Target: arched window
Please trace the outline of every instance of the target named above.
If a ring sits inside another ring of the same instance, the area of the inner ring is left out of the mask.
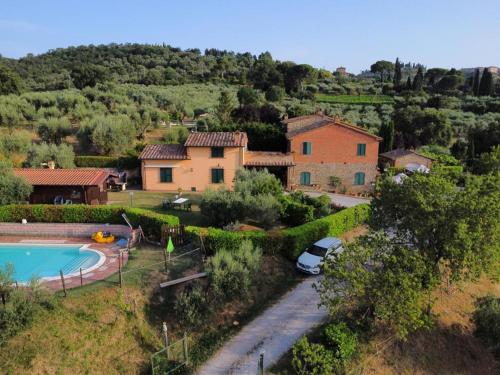
[[[355,173],[354,181],[354,185],[364,185],[365,183],[365,173],[361,172],[356,172],[358,173]]]
[[[311,183],[311,177],[310,172],[301,172],[300,175],[300,184],[303,185],[310,185]]]

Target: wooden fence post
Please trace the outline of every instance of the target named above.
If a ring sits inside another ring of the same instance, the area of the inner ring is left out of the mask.
[[[65,284],[64,275],[63,277],[63,272],[64,271],[60,270],[60,276],[61,280],[64,293],[64,297],[68,296],[67,295]]]
[[[167,258],[166,249],[164,245],[162,248],[162,249],[164,260],[165,273],[166,272],[168,272],[168,262]]]
[[[79,271],[80,273],[80,277],[81,287],[83,284],[83,280],[82,269],[81,267]]]

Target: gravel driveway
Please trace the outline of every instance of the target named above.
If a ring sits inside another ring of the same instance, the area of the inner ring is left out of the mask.
[[[261,351],[265,349],[264,364],[267,369],[276,361],[303,335],[326,319],[327,313],[325,308],[318,309],[319,296],[312,287],[313,283],[319,281],[319,277],[309,277],[286,294],[276,303],[247,325],[234,337],[229,341],[206,363],[196,373],[200,375],[235,374],[242,375],[248,374],[255,375],[257,371],[258,360]]]

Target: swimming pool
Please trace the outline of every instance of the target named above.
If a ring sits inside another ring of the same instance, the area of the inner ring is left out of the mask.
[[[19,282],[27,282],[33,277],[38,277],[47,280],[58,278],[61,269],[65,276],[70,276],[79,275],[80,268],[82,268],[82,273],[87,273],[97,268],[105,262],[105,256],[101,252],[88,248],[88,245],[70,244],[72,245],[50,244],[19,244],[0,244],[0,267],[4,268],[10,262],[14,267],[14,274],[13,279]]]

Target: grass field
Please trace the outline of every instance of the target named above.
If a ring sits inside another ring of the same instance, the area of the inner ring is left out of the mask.
[[[200,226],[207,226],[207,219],[200,212],[199,205],[201,198],[201,194],[189,194],[183,193],[182,196],[189,199],[192,203],[192,211],[184,211],[176,209],[164,209],[162,206],[162,200],[167,198],[172,199],[175,197],[176,193],[153,192],[137,190],[129,190],[131,191],[113,192],[108,192],[108,204],[113,205],[117,205],[130,206],[149,209],[159,213],[178,216],[182,224]],[[130,192],[134,193],[131,200]]]
[[[316,101],[319,102],[341,104],[371,105],[380,104],[393,104],[393,98],[389,96],[383,95],[338,95],[320,94],[316,94]]]

